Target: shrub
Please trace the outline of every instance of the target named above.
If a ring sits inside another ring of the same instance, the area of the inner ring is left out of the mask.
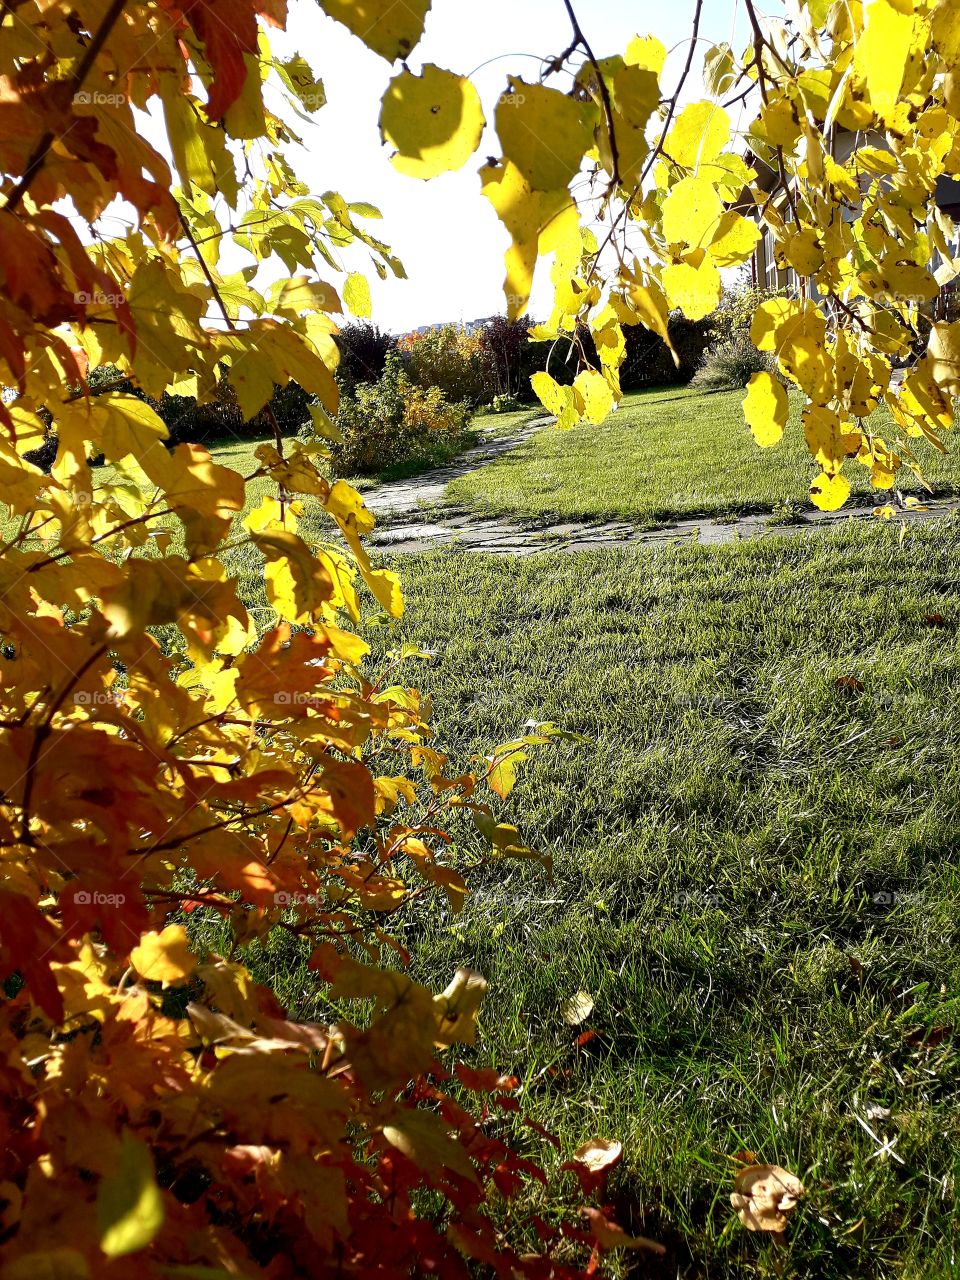
[[[708,349],[699,368],[693,378],[693,384],[707,390],[745,387],[753,374],[757,372],[774,372],[775,362],[771,353],[759,351],[750,340],[747,334],[740,332]]]
[[[658,386],[687,384],[693,377],[714,334],[712,317],[694,322],[675,312],[669,319],[668,329],[672,345],[680,363],[677,363],[666,344],[660,337],[642,326],[625,326],[626,356],[620,371],[620,381],[623,392]]]
[[[358,384],[375,382],[383,375],[388,352],[396,346],[396,340],[392,335],[385,333],[374,324],[364,321],[344,325],[336,337],[340,358],[336,376],[338,384],[344,392],[351,395]]]
[[[520,403],[518,399],[511,394],[506,393],[494,396],[491,406],[492,412],[496,414],[504,414],[513,412],[520,408]]]
[[[422,332],[406,335],[398,344],[408,375],[412,382],[425,389],[438,388],[449,401],[462,401],[474,408],[489,401],[494,393],[501,389],[496,385],[494,368],[480,331],[471,332],[461,325],[447,324]]]
[[[466,404],[449,401],[439,387],[425,389],[411,382],[398,353],[392,352],[387,355],[384,373],[377,383],[358,383],[354,394],[342,396],[336,423],[341,438],[332,445],[333,464],[340,474],[378,474],[398,468],[410,471],[444,463],[452,458],[467,442],[470,413]]]

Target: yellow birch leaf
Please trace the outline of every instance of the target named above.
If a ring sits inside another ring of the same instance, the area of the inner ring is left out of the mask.
[[[511,237],[512,243],[505,256],[507,270],[505,289],[509,318],[516,319],[525,312],[529,299],[537,256],[557,252],[557,277],[561,274],[561,263],[574,270],[582,254],[582,240],[577,206],[566,189],[535,193],[516,165],[508,160],[504,165],[485,165],[480,171],[484,194],[491,202]]]
[[[932,15],[931,26],[933,40],[945,63],[952,69],[960,63],[960,0],[940,0]]]
[[[430,9],[431,0],[403,0],[402,4],[394,0],[319,0],[320,6],[328,15],[344,25],[370,48],[391,62],[408,56],[422,37],[427,13]]]
[[[801,276],[813,276],[823,264],[824,256],[815,231],[811,228],[803,228],[787,235],[783,242],[783,251],[787,261]]]
[[[695,168],[715,160],[726,145],[730,136],[730,117],[722,107],[711,101],[702,101],[690,104],[681,111],[667,136],[664,149],[678,164],[688,168]]]
[[[663,205],[663,234],[669,244],[685,244],[695,248],[712,239],[718,229],[723,210],[720,198],[714,186],[707,180],[700,178],[684,178],[672,188]]]
[[[583,413],[587,420],[596,425],[601,424],[613,408],[614,402],[613,391],[602,374],[592,369],[583,371],[576,377],[574,385],[583,400]]]
[[[479,96],[473,84],[466,78],[427,63],[419,77],[405,70],[390,82],[383,98],[379,124],[383,141],[397,148],[390,161],[401,173],[425,180],[462,167],[479,146],[485,120]]]
[[[810,494],[811,499],[815,506],[824,511],[831,511],[836,510],[843,506],[850,494],[850,484],[846,477],[839,473],[834,475],[824,472],[817,477],[811,485]]]
[[[534,191],[548,191],[566,187],[580,168],[584,155],[593,145],[593,133],[600,116],[595,103],[578,101],[557,90],[509,77],[510,91],[500,97],[496,111],[496,128],[505,158],[515,164]]]
[[[762,234],[761,229],[755,220],[743,216],[729,209],[720,219],[707,250],[714,262],[720,267],[734,266],[746,261],[751,257]]]
[[[652,71],[658,75],[662,71],[667,55],[666,47],[658,38],[652,35],[642,36],[636,35],[628,44],[624,61],[629,65]]]
[[[853,64],[855,76],[864,82],[872,109],[885,120],[899,105],[901,88],[912,41],[913,21],[912,7],[886,0],[871,0],[865,7],[865,27],[856,44]]]
[[[716,265],[706,257],[699,267],[694,267],[687,263],[671,264],[662,271],[662,282],[669,305],[680,309],[689,320],[697,320],[705,318],[715,310],[720,300],[721,288],[721,279]]]
[[[743,404],[744,414],[758,445],[765,448],[776,444],[782,437],[787,421],[789,408],[787,396],[783,387],[773,375],[767,372],[756,372],[750,378]]]

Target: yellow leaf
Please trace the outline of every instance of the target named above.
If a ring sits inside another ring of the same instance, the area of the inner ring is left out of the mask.
[[[430,9],[431,0],[404,0],[401,4],[394,0],[319,0],[321,8],[333,18],[340,22],[378,54],[392,62],[407,57],[422,37],[426,15]]]
[[[284,529],[272,528],[267,531],[252,533],[252,540],[265,557],[264,575],[267,598],[280,617],[287,621],[305,623],[327,612],[326,606],[336,598],[337,588],[329,563],[322,557],[314,556],[305,542],[297,535]]]
[[[650,35],[642,37],[637,35],[629,42],[625,56],[626,64],[649,70],[659,75],[663,68],[667,55],[667,51],[664,45],[657,37]]]
[[[406,175],[426,180],[445,172],[461,168],[478,147],[485,123],[482,107],[476,90],[469,79],[427,63],[420,77],[405,70],[391,81],[383,98],[380,119],[382,139],[397,149],[391,160],[395,168]]]
[[[164,985],[185,981],[193,972],[197,964],[196,956],[191,951],[187,934],[182,925],[174,923],[167,926],[160,932],[149,932],[142,935],[139,944],[131,950],[130,960],[133,967],[141,977],[150,981],[161,981]]]
[[[774,146],[791,147],[798,141],[802,128],[797,110],[789,99],[782,97],[768,103],[762,108],[759,120],[755,127],[756,134],[765,141]]]
[[[932,15],[931,26],[933,40],[945,63],[951,68],[955,68],[960,61],[960,0],[940,0]]]
[[[662,282],[669,305],[680,309],[689,320],[697,320],[705,318],[715,310],[719,302],[721,291],[721,279],[716,265],[706,257],[699,267],[694,267],[687,263],[671,264],[662,271]]]
[[[770,447],[781,439],[786,425],[789,407],[786,393],[783,387],[771,373],[757,372],[750,377],[743,405],[745,418],[758,444],[762,447]]]
[[[850,493],[850,485],[848,480],[840,473],[833,475],[824,472],[813,481],[810,491],[811,499],[815,506],[824,511],[831,511],[839,509],[846,501]]]
[[[933,380],[942,391],[954,396],[960,395],[960,322],[948,323],[941,322],[934,325],[931,330],[928,343],[929,370]]]
[[[369,318],[372,313],[372,304],[369,284],[366,278],[360,273],[352,273],[347,276],[343,290],[343,299],[352,315],[359,318]]]
[[[631,129],[642,130],[659,103],[661,97],[659,81],[656,73],[651,70],[634,65],[625,65],[616,72],[613,82],[613,94],[618,113],[629,123]],[[633,150],[639,153],[641,149],[638,140]],[[619,148],[620,137],[618,132],[617,139]],[[646,146],[641,151],[646,155]]]
[[[856,44],[854,59],[854,72],[857,77],[865,82],[870,103],[877,115],[885,119],[899,106],[900,92],[912,41],[913,21],[912,3],[908,8],[901,0],[871,0],[865,7],[865,27]]]
[[[664,293],[656,282],[650,280],[649,284],[632,286],[629,292],[630,301],[644,326],[651,331],[657,333],[672,350],[668,329],[669,309]],[[677,358],[674,353],[675,363]]]
[[[163,1223],[164,1211],[162,1196],[156,1182],[151,1154],[145,1142],[124,1131],[120,1149],[119,1163],[114,1171],[102,1180],[98,1189],[96,1207],[101,1250],[107,1257],[118,1258],[145,1248],[153,1240]]]
[[[442,994],[434,997],[434,1011],[438,1021],[436,1043],[442,1046],[448,1046],[455,1043],[474,1044],[476,1039],[476,1026],[477,1014],[488,984],[480,974],[465,968],[459,968]]]
[[[511,237],[512,245],[505,255],[507,270],[505,289],[509,317],[514,320],[523,314],[528,304],[537,257],[556,251],[558,276],[562,267],[573,269],[580,262],[582,243],[577,207],[566,189],[547,192],[534,192],[516,165],[508,160],[504,165],[485,165],[480,171],[484,195],[490,200]]]
[[[824,258],[823,252],[814,229],[808,227],[793,232],[787,235],[783,242],[783,252],[787,260],[801,276],[811,276],[817,272],[823,264]]]
[[[695,168],[715,160],[726,145],[730,136],[730,119],[728,113],[715,102],[702,101],[689,104],[679,114],[665,141],[665,151],[679,164],[687,168]]]
[[[528,757],[526,752],[519,748],[511,748],[500,758],[494,757],[494,762],[487,775],[487,782],[491,789],[503,799],[507,798],[515,786],[517,777],[517,765],[526,761]]]
[[[809,451],[821,467],[833,469],[847,457],[855,455],[859,449],[862,441],[859,432],[844,433],[844,424],[838,414],[821,406],[811,406],[804,415],[804,432]]]
[[[595,1003],[593,996],[586,991],[580,990],[565,1001],[561,1011],[564,1022],[571,1026],[581,1025],[590,1015],[594,1009]]]
[[[695,248],[712,238],[718,228],[723,210],[721,201],[714,186],[707,180],[700,178],[684,178],[672,188],[663,205],[663,234],[669,244],[685,244]]]
[[[560,386],[550,375],[543,371],[539,371],[530,378],[532,388],[548,412],[554,415],[558,428],[565,429],[576,426],[581,417],[582,402],[575,388]]]
[[[500,97],[496,111],[496,126],[504,157],[515,164],[533,191],[548,191],[566,187],[579,170],[585,153],[593,144],[593,132],[599,117],[596,104],[576,100],[557,90],[509,77],[509,91]]]
[[[479,1181],[463,1147],[452,1139],[442,1120],[435,1113],[399,1107],[394,1122],[383,1127],[383,1134],[389,1143],[425,1172],[436,1174],[448,1169],[474,1183]]]
[[[591,423],[598,425],[602,423],[613,408],[614,402],[613,392],[603,375],[594,370],[584,370],[577,377],[574,384],[583,401],[583,414]]]
[[[727,210],[721,217],[711,241],[707,247],[710,256],[719,267],[735,266],[749,259],[761,237],[761,229],[755,220],[741,215],[732,210]]]
[[[821,345],[825,341],[826,321],[816,304],[809,300],[799,300],[779,297],[768,300],[760,305],[755,312],[751,325],[750,339],[760,351],[773,351],[778,353],[800,335],[810,338]]]

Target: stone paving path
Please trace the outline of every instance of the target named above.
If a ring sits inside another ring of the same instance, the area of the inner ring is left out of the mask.
[[[492,436],[467,451],[449,465],[405,480],[386,484],[364,494],[365,505],[378,516],[378,526],[369,542],[384,551],[421,552],[442,548],[524,556],[546,551],[573,552],[592,548],[664,543],[673,540],[696,540],[705,545],[721,545],[746,537],[787,536],[833,526],[843,522],[873,520],[873,504],[826,513],[813,510],[790,524],[773,524],[769,513],[753,514],[727,519],[700,517],[681,519],[650,530],[624,521],[599,524],[569,521],[527,528],[504,518],[495,518],[454,508],[441,509],[446,487],[453,479],[486,464],[518,446],[553,420],[543,417],[510,436]],[[924,511],[909,510],[902,513],[906,523],[924,522],[960,511],[960,498],[928,500]]]

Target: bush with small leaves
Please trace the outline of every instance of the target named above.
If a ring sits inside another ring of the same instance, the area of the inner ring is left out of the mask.
[[[771,353],[758,351],[746,333],[737,333],[732,337],[713,346],[707,351],[700,366],[692,380],[694,385],[704,390],[746,388],[753,374],[759,372],[775,373],[775,361]]]
[[[397,351],[387,353],[384,373],[376,383],[358,383],[353,394],[342,396],[336,422],[338,438],[331,445],[333,465],[340,475],[378,475],[400,471],[412,472],[440,465],[452,459],[471,439],[469,430],[470,412],[465,404],[449,402],[439,387],[424,388],[412,382]]]

